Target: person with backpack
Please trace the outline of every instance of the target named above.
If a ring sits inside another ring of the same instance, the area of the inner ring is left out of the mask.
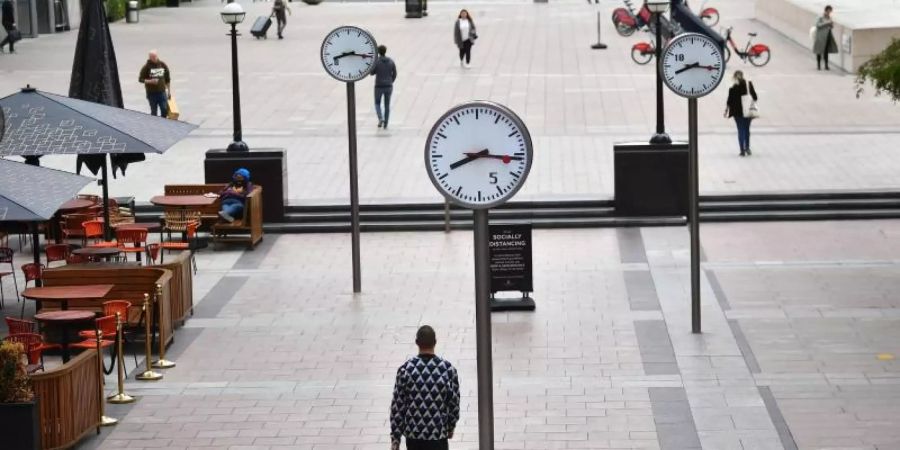
[[[284,0],[274,0],[272,11],[272,15],[275,16],[277,23],[277,34],[279,39],[283,39],[283,31],[286,26],[286,16],[285,12],[292,14],[291,10],[286,4]]]
[[[375,79],[374,93],[375,95],[375,110],[378,117],[378,128],[387,129],[390,115],[390,103],[392,92],[393,84],[396,79],[397,75],[396,65],[392,59],[386,56],[387,47],[383,45],[379,45],[377,50],[379,55],[371,74]],[[382,97],[384,100],[384,111],[382,115]]]

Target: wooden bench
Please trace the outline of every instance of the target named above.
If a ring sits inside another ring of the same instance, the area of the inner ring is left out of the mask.
[[[214,244],[223,243],[241,243],[246,244],[251,250],[263,239],[263,212],[262,208],[263,202],[262,196],[263,190],[262,186],[254,185],[254,190],[247,195],[242,218],[230,223],[222,221],[216,223],[212,225],[211,233]]]
[[[178,295],[179,290],[172,290],[172,272],[161,268],[145,267],[117,267],[113,265],[91,264],[74,264],[48,269],[43,272],[43,286],[71,286],[101,284],[109,284],[114,286],[105,298],[90,300],[74,300],[68,302],[69,308],[101,312],[103,302],[111,300],[127,300],[133,304],[128,312],[128,326],[137,326],[140,321],[144,293],[150,295],[151,302],[157,301],[160,305],[152,304],[153,309],[162,307],[158,325],[160,339],[167,347],[173,339],[174,327],[171,310],[173,303],[181,302],[181,299],[173,299],[173,295]],[[60,305],[49,302],[43,302],[41,311],[57,310]],[[156,285],[161,285],[161,295],[156,299]]]
[[[82,352],[67,363],[43,372],[32,374],[30,380],[39,405],[41,449],[64,449],[73,447],[80,440],[92,431],[99,433],[99,419],[101,408],[101,390],[99,381],[103,376],[98,364],[98,355],[95,350]]]

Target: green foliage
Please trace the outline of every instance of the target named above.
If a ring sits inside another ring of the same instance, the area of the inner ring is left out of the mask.
[[[108,21],[112,22],[123,19],[127,11],[126,7],[128,0],[105,0]],[[140,5],[140,9],[145,9],[153,7],[166,6],[166,0],[139,0]]]
[[[874,85],[876,95],[883,93],[889,94],[894,102],[900,101],[900,39],[894,39],[890,45],[859,68],[855,82],[857,90],[857,98],[862,93],[865,85],[870,82]]]
[[[24,349],[21,344],[3,341],[0,345],[0,403],[18,403],[31,401],[33,398],[33,393],[26,370],[26,361]]]

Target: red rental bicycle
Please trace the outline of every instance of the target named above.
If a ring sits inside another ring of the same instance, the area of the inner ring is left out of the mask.
[[[745,62],[749,61],[753,65],[759,67],[765,66],[771,60],[771,51],[768,45],[758,43],[753,45],[752,40],[758,33],[748,33],[748,40],[742,51],[736,45],[732,36],[733,27],[728,27],[725,32],[727,44],[724,49],[726,63],[730,59],[732,50],[728,48],[728,43],[741,60]]]
[[[699,16],[704,23],[709,26],[712,27],[718,24],[720,18],[719,13],[717,9],[713,7],[706,7],[706,0],[700,5],[700,11]],[[685,0],[685,5],[689,7],[687,0]]]
[[[634,62],[640,65],[646,65],[655,57],[655,44],[651,41],[647,42],[639,42],[633,45],[631,51],[631,57]]]

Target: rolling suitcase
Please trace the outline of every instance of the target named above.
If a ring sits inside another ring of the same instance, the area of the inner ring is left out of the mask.
[[[255,21],[251,29],[251,34],[258,39],[261,38],[267,38],[267,32],[271,25],[272,21],[270,16],[259,16]]]

